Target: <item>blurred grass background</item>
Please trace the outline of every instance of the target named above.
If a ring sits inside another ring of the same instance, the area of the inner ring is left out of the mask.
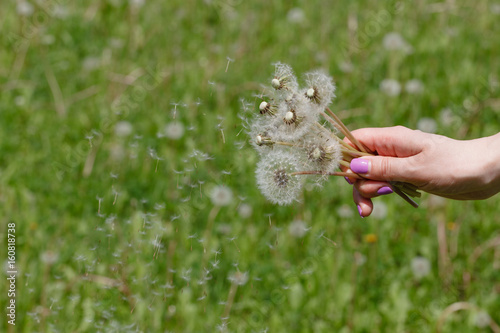
[[[258,192],[253,178],[257,155],[250,147],[239,116],[243,107],[254,113],[258,102],[253,96],[272,75],[274,61],[289,63],[299,74],[319,67],[328,70],[338,84],[337,97],[332,106],[350,128],[402,125],[415,128],[429,124],[440,134],[467,140],[500,131],[499,75],[500,71],[500,2],[490,1],[298,1],[282,2],[227,0],[144,1],[98,0],[87,3],[47,0],[29,2],[8,0],[0,4],[0,224],[2,264],[6,259],[7,222],[17,223],[17,322],[13,328],[2,313],[0,330],[10,332],[388,332],[430,332],[442,327],[442,332],[499,332],[500,298],[499,196],[480,202],[454,202],[424,195],[419,209],[412,208],[395,195],[377,199],[375,216],[360,220],[351,199],[351,187],[342,179],[333,179],[321,190],[305,191],[301,203],[288,207],[271,206]],[[403,88],[409,80],[418,80],[421,92],[405,89],[391,97],[379,88],[385,79],[397,80]],[[233,192],[227,206],[215,206],[209,196],[219,185]],[[301,220],[311,229],[300,239],[288,230],[293,220]],[[392,50],[387,35],[395,32],[406,44],[406,50]],[[466,302],[471,309],[447,314],[444,309],[457,302]],[[7,283],[0,284],[0,307],[6,307]],[[419,271],[416,257],[431,265]]]

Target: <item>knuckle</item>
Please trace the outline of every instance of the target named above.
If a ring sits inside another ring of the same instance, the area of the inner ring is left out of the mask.
[[[379,167],[379,172],[380,178],[382,178],[384,180],[391,180],[393,168],[392,169],[392,164],[390,163],[390,159],[386,158],[384,158],[380,160]]]

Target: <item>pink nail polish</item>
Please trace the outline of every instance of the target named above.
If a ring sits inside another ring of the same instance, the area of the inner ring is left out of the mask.
[[[385,186],[381,188],[377,191],[377,194],[382,195],[384,195],[388,194],[393,193],[393,191],[390,187],[386,186]]]
[[[347,182],[349,185],[353,185],[353,184],[349,179],[348,177],[344,177]]]
[[[361,218],[364,218],[362,214],[362,209],[360,205],[357,205],[358,212]]]
[[[363,174],[368,172],[369,170],[369,162],[367,159],[359,158],[354,158],[350,163],[350,169],[354,172]]]

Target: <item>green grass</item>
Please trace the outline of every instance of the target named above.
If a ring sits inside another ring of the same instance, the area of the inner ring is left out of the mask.
[[[386,216],[359,219],[351,199],[351,187],[342,179],[333,179],[321,190],[305,191],[301,203],[288,207],[271,206],[259,193],[253,177],[257,156],[248,143],[239,116],[244,98],[256,110],[254,95],[271,76],[275,60],[290,64],[299,74],[319,67],[327,69],[338,85],[337,97],[332,106],[350,128],[402,125],[414,128],[422,117],[436,118],[440,134],[466,140],[499,132],[500,16],[493,11],[494,1],[449,1],[454,7],[429,1],[378,2],[362,1],[296,1],[284,3],[221,0],[203,1],[149,1],[141,8],[132,8],[127,1],[95,1],[90,5],[51,0],[34,5],[33,16],[20,18],[14,0],[0,4],[0,190],[1,262],[6,261],[7,222],[17,223],[17,326],[8,325],[5,313],[0,316],[0,330],[10,332],[59,332],[132,331],[213,332],[225,321],[228,331],[252,332],[434,332],[445,308],[456,302],[469,302],[500,324],[500,248],[487,247],[489,240],[499,237],[500,196],[478,202],[438,202],[424,194],[416,210],[394,195],[375,200],[388,208]],[[385,96],[378,87],[386,77],[405,82],[416,77],[426,88],[421,95]],[[478,310],[465,310],[448,316],[442,332],[485,332],[474,323]],[[382,45],[384,35],[397,30],[413,48],[412,54],[386,51]],[[209,197],[212,187],[223,184],[234,192],[231,205],[215,209]],[[237,271],[248,272],[249,282],[237,288],[228,319],[222,320],[232,285],[228,278]],[[431,262],[431,274],[419,280],[412,275],[411,261],[421,255]],[[174,116],[187,129],[179,141],[157,136],[173,120]],[[295,219],[303,219],[311,229],[303,239],[292,238],[287,227]],[[114,125],[125,120],[134,127],[129,136],[117,136]],[[303,8],[304,21],[291,24],[286,15],[295,7]],[[209,244],[198,242],[205,234],[210,215],[215,216]],[[252,215],[244,219],[237,211],[242,203],[252,206]],[[0,284],[0,308],[6,308],[7,283]],[[439,119],[443,108],[449,108],[454,119],[448,124]],[[444,229],[447,245],[438,240],[438,228]],[[350,72],[341,71],[344,62],[353,64]],[[374,243],[364,241],[369,233],[378,237]],[[65,9],[65,16],[58,15],[57,2]],[[160,252],[156,254],[155,239],[161,240]],[[204,274],[202,265],[208,261],[209,275]],[[234,59],[226,71],[227,57]],[[483,247],[475,262],[471,258]],[[217,269],[210,264],[218,259]]]

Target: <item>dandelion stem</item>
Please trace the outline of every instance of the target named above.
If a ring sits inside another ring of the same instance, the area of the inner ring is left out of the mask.
[[[362,156],[374,156],[371,154],[362,152],[348,149],[341,149],[341,151],[355,157]]]
[[[293,147],[298,147],[298,145],[296,144],[291,143],[287,142],[278,141],[274,141],[273,143],[279,145],[281,145]]]
[[[300,172],[296,172],[290,173],[291,176],[302,175],[319,175],[338,176],[348,177],[350,178],[365,179],[359,175],[354,173],[340,172],[331,172],[327,173],[320,171],[298,171]]]
[[[219,130],[221,131],[222,138],[224,145],[225,143],[225,136],[223,130],[224,129]]]
[[[336,122],[328,115],[324,112],[321,112],[321,115],[331,124],[346,136],[347,136],[347,134],[341,126]]]
[[[344,166],[348,168],[350,168],[350,163],[346,161],[343,160],[339,162],[339,164]]]
[[[327,107],[326,109],[328,113],[332,116],[336,123],[344,130],[343,132],[349,139],[354,144],[363,152],[367,152],[365,148],[351,133],[348,129],[338,117]]]
[[[354,154],[356,154],[360,156],[371,156],[371,154],[360,152],[333,133],[320,124],[316,122],[315,124],[321,131],[325,132],[331,137],[337,140],[344,148],[348,150]],[[330,118],[329,122],[335,125],[336,124],[331,122],[334,121]],[[336,128],[340,129],[336,126]]]
[[[238,285],[237,283],[233,281],[231,285],[228,297],[224,311],[223,318],[227,318],[229,316],[235,296],[237,291]]]
[[[203,255],[201,268],[203,269],[206,265],[208,259],[209,253],[210,252],[206,250],[210,248],[210,243],[213,225],[216,217],[220,209],[220,206],[214,206],[210,212],[208,218],[207,226],[204,233],[203,237],[205,249]]]

